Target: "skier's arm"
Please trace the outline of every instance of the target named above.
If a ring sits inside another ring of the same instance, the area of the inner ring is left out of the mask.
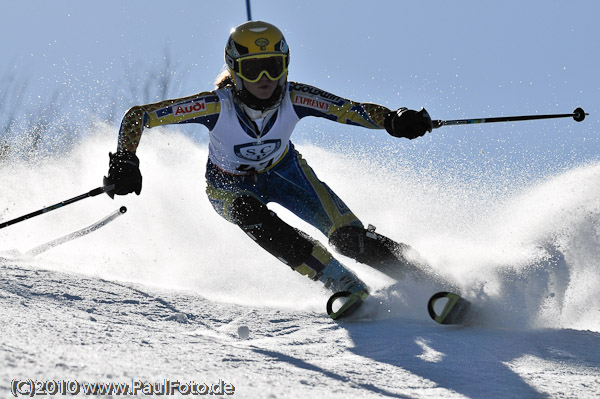
[[[300,83],[290,82],[290,97],[297,115],[301,118],[308,116],[314,116],[326,118],[341,123],[360,126],[375,129],[383,129],[385,115],[391,112],[388,108],[380,105],[368,103],[360,103],[349,100],[324,91],[315,87]]]
[[[139,144],[144,128],[149,128],[161,125],[183,123],[199,123],[205,125],[208,129],[212,129],[216,123],[220,110],[220,105],[217,95],[213,92],[205,92],[193,96],[163,101],[157,103],[133,107],[126,112],[121,124],[117,149],[115,153],[109,153],[110,158],[108,175],[104,179],[104,187],[114,187],[105,191],[113,199],[115,194],[124,195],[134,192],[139,195],[142,187],[142,176],[139,168],[140,162],[135,153]]]
[[[127,151],[135,153],[140,141],[144,128],[149,128],[161,125],[183,123],[200,123],[211,129],[216,122],[220,111],[220,105],[218,98],[214,92],[205,92],[191,96],[182,98],[167,100],[147,105],[135,106],[127,111],[122,121],[119,133],[118,147],[117,151]]]
[[[312,86],[290,82],[290,97],[295,110],[299,117],[312,116],[323,117],[341,123],[360,126],[373,129],[385,129],[390,134],[396,137],[405,137],[411,139],[421,136],[432,129],[432,122],[427,112],[423,109],[419,112],[403,108],[393,111],[384,106],[371,103],[361,103],[342,98]]]

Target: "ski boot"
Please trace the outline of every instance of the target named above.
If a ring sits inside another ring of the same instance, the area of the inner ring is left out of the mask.
[[[347,316],[357,309],[369,295],[367,287],[355,274],[342,265],[333,257],[318,278],[327,288],[331,289],[334,293],[327,302],[327,312],[330,317],[335,320],[342,317]],[[338,309],[334,310],[333,305],[338,299],[344,303]]]

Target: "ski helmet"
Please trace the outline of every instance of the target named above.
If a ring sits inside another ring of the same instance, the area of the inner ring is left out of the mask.
[[[225,48],[225,62],[233,80],[234,92],[242,102],[251,108],[263,111],[277,106],[281,101],[285,92],[289,61],[289,49],[286,41],[281,31],[273,25],[262,21],[251,21],[242,24],[232,30]],[[255,97],[244,87],[245,82],[256,82],[264,76],[273,81],[278,80],[278,85],[272,96],[268,99],[263,100]]]

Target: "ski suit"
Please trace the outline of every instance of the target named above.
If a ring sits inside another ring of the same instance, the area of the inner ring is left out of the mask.
[[[135,153],[144,128],[168,124],[200,123],[209,129],[209,157],[206,168],[207,194],[214,209],[224,218],[239,225],[246,233],[264,248],[295,270],[316,280],[332,259],[332,255],[322,244],[284,222],[265,206],[270,202],[278,203],[318,229],[330,239],[330,243],[343,254],[372,265],[392,258],[398,259],[397,252],[405,246],[365,229],[361,222],[344,203],[326,184],[319,180],[313,170],[295,149],[289,138],[299,120],[308,116],[322,117],[341,123],[375,129],[384,129],[384,116],[391,111],[380,105],[354,102],[302,83],[288,82],[285,95],[278,107],[252,120],[234,97],[231,86],[186,97],[131,108],[126,114],[120,128],[118,149]]]

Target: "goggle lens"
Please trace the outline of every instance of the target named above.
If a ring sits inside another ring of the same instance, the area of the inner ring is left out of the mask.
[[[239,68],[238,75],[248,82],[257,82],[261,78],[263,74],[267,76],[267,78],[274,81],[280,79],[287,72],[286,59],[285,55],[271,55],[264,57],[250,57],[238,59]]]

